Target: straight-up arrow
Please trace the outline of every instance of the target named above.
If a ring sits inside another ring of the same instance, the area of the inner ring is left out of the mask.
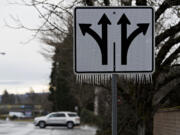
[[[100,48],[101,48],[102,56],[102,63],[104,63],[104,65],[107,65],[108,61],[108,45],[107,47],[108,41],[108,35],[107,31],[108,27],[108,24],[111,25],[111,23],[109,19],[107,18],[106,14],[104,14],[98,23],[98,25],[102,25],[102,44]]]
[[[127,54],[128,50],[129,46],[128,48],[126,41],[127,43],[127,25],[130,25],[131,24],[126,15],[124,13],[120,19],[117,24],[120,25],[121,25],[121,63],[122,65],[126,65],[127,63]]]

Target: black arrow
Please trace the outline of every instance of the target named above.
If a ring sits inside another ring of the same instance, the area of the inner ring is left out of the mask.
[[[117,24],[119,24],[117,25],[121,24],[121,42],[122,46],[121,51],[121,64],[123,65],[127,65],[127,56],[128,50],[130,46],[132,41],[141,33],[143,33],[145,35],[149,26],[149,24],[148,23],[138,24],[137,23],[138,28],[132,32],[128,38],[127,37],[127,24],[131,24],[126,15],[124,13],[120,19]]]
[[[93,30],[90,28],[91,24],[79,24],[82,34],[85,36],[86,32],[87,33],[93,37],[98,44],[99,47],[102,55],[102,65],[107,65],[108,63],[107,52],[108,54],[107,47],[107,25],[110,24],[111,24],[111,23],[105,14],[101,17],[101,18],[99,22],[98,21],[98,25],[102,25],[102,38]]]
[[[93,30],[90,28],[91,24],[79,24],[82,34],[85,36],[86,32],[87,33],[93,37],[96,41],[98,44],[98,45],[101,44],[101,39],[97,33]]]
[[[101,48],[102,58],[102,64],[107,65],[108,61],[108,46],[107,48],[108,40],[108,33],[107,35],[108,24],[111,25],[111,23],[109,19],[107,18],[106,14],[104,14],[98,23],[98,25],[102,25],[102,44],[100,48]]]
[[[145,23],[141,24],[137,24],[138,28],[128,37],[127,42],[128,40],[128,45],[132,44],[131,43],[135,38],[135,37],[141,33],[143,33],[143,35],[145,35],[148,29],[149,25],[148,23]]]
[[[126,65],[127,63],[127,53],[128,49],[127,44],[127,25],[129,24],[130,25],[131,24],[126,15],[124,13],[120,19],[117,24],[120,25],[121,25],[121,63],[122,65]]]

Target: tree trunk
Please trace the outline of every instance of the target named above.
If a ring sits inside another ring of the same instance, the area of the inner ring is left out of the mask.
[[[137,135],[153,135],[153,117],[154,117],[151,113],[147,113],[149,114],[146,114],[146,118],[145,119],[147,120],[140,120],[142,121],[138,123],[137,128]]]
[[[86,4],[84,5],[90,6],[94,6],[94,0],[84,0],[82,1]]]
[[[146,126],[145,122],[143,122],[139,124],[138,127],[138,135],[145,135],[146,131]]]

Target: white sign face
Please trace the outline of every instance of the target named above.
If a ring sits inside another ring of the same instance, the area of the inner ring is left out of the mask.
[[[76,73],[121,73],[121,72],[125,73],[132,72],[136,73],[145,72],[153,72],[154,68],[154,10],[150,7],[77,7],[74,11],[74,67]]]

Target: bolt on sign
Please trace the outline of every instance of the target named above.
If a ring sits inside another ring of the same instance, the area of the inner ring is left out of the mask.
[[[76,7],[74,11],[74,67],[76,73],[130,73],[153,72],[154,68],[154,12],[153,8],[149,7]]]

